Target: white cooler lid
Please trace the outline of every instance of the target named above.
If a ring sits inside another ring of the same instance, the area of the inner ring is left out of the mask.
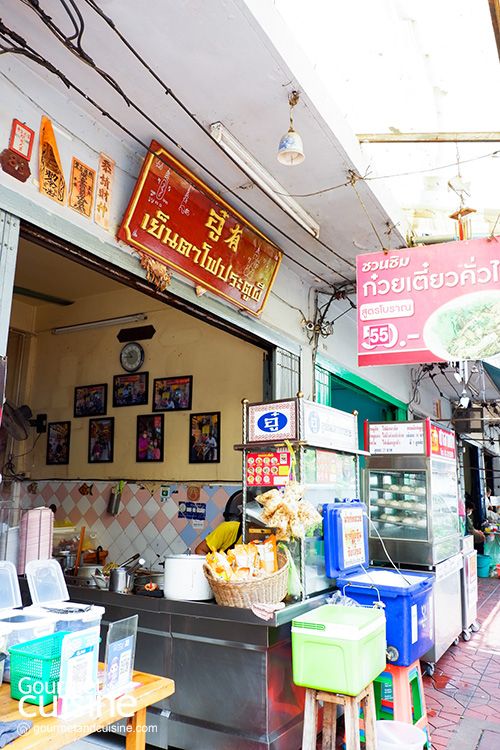
[[[404,589],[410,588],[415,585],[428,580],[429,576],[425,574],[421,574],[413,572],[390,570],[391,569],[384,570],[368,568],[367,572],[358,574],[346,573],[346,581],[353,583],[357,583],[367,585],[394,587]],[[346,595],[348,595],[348,589],[346,589]],[[343,585],[338,587],[343,588]]]
[[[0,561],[0,612],[22,606],[22,600],[17,571],[17,569],[11,561]]]
[[[48,559],[44,560],[33,560],[26,563],[26,576],[31,597],[33,604],[41,604],[51,602],[60,602],[69,600],[69,595],[62,569],[58,561],[54,559]]]

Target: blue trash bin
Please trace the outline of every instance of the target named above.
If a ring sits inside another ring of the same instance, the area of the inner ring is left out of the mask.
[[[339,576],[336,582],[340,591],[363,606],[371,606],[380,599],[385,604],[386,622],[386,634],[388,661],[394,665],[409,666],[424,655],[434,645],[433,604],[432,589],[434,576],[419,573],[377,568],[368,568],[366,572],[354,572]]]

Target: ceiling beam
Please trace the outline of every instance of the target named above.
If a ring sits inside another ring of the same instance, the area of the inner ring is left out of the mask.
[[[361,143],[437,143],[478,142],[500,142],[500,132],[442,132],[420,133],[410,133],[390,132],[392,133],[373,134],[359,134],[356,136]]]
[[[488,0],[493,28],[497,49],[498,54],[500,59],[500,11],[499,0]]]

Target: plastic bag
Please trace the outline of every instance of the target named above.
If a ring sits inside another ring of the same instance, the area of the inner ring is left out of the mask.
[[[362,606],[353,599],[342,594],[341,594],[340,590],[336,590],[332,595],[327,598],[326,603],[331,604],[343,606],[353,606],[357,607]]]
[[[295,597],[300,597],[302,593],[302,585],[298,571],[289,548],[283,544],[279,544],[278,546],[281,551],[285,553],[289,562],[288,586],[287,591],[288,595]]]

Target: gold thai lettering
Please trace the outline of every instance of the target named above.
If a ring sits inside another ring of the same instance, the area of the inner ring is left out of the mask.
[[[186,257],[190,257],[190,252],[192,248],[192,243],[190,243],[182,237],[181,237],[178,244],[177,249],[176,247],[177,252],[178,252]]]
[[[229,229],[230,236],[226,239],[224,241],[234,253],[237,251],[240,239],[242,235],[242,229],[238,224],[234,227]]]
[[[208,234],[209,237],[212,241],[217,242],[221,235],[224,227],[225,221],[229,215],[226,211],[221,211],[219,215],[212,207],[209,211],[209,215],[207,221],[205,225],[210,230]]]
[[[170,217],[159,210],[158,210],[155,217],[151,217],[148,213],[145,212],[140,226],[148,233],[160,240],[166,228],[166,223]]]
[[[171,217],[158,209],[153,217],[145,211],[140,224],[141,229],[158,239],[162,245],[166,245],[224,283],[239,290],[243,299],[251,299],[258,302],[265,285],[260,281],[253,284],[240,276],[233,269],[232,264],[225,264],[220,256],[215,257],[210,254],[213,249],[211,244],[203,242],[200,249],[166,225]],[[242,232],[238,225],[232,236],[232,242],[236,244],[234,248],[229,242],[226,243],[235,250]],[[222,218],[213,212],[217,218]]]

